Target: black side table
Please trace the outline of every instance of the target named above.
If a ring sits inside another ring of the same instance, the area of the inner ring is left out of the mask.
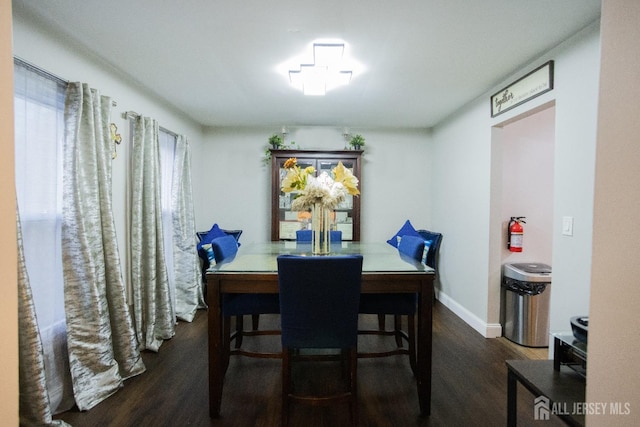
[[[567,366],[559,366],[558,370],[554,369],[554,360],[506,360],[508,370],[507,399],[507,422],[509,427],[517,425],[517,385],[518,381],[536,396],[534,412],[538,419],[547,419],[553,414],[558,416],[569,425],[576,426],[584,426],[585,418],[574,404],[582,404],[585,400],[585,378]]]

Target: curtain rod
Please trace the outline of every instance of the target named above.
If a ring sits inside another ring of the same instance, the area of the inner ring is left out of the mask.
[[[126,111],[122,113],[123,120],[124,119],[134,119],[140,117],[140,114],[137,113],[133,111]],[[178,136],[179,135],[174,132],[169,130],[159,125],[159,129],[173,137],[177,138]]]
[[[42,68],[24,60],[14,55],[14,61],[18,62],[22,66],[44,77],[55,81],[61,84],[65,85],[69,85],[69,80],[60,77]],[[112,100],[112,105],[113,107],[117,106],[117,102],[114,100]]]

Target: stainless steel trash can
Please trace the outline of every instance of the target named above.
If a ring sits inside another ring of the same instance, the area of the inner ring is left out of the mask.
[[[503,335],[510,340],[520,345],[532,347],[549,347],[549,303],[551,276],[551,267],[545,264],[535,263],[515,263],[513,264],[504,264],[502,284],[503,293]]]

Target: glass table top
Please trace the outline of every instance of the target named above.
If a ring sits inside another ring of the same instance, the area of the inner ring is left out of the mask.
[[[255,243],[241,245],[236,256],[232,259],[211,267],[207,272],[277,272],[277,255],[286,254],[312,256],[310,243],[300,243],[293,241],[276,241],[278,242]],[[414,273],[419,272],[434,273],[433,269],[415,260],[400,254],[397,249],[386,243],[369,243],[345,241],[331,245],[331,255],[363,254],[363,273],[370,272],[401,273]]]
[[[587,343],[577,340],[571,332],[562,332],[558,333],[552,333],[551,335],[566,345],[570,347],[575,351],[582,357],[586,358],[587,352]]]

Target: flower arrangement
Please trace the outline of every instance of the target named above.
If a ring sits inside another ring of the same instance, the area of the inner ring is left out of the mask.
[[[356,196],[360,194],[358,188],[358,179],[340,162],[332,171],[333,179],[326,171],[316,178],[314,175],[316,171],[314,167],[310,166],[303,169],[298,165],[296,158],[289,158],[282,167],[288,172],[282,182],[282,191],[286,193],[294,191],[300,191],[290,207],[295,211],[301,211],[309,209],[317,203],[328,209],[333,210],[350,194]]]

